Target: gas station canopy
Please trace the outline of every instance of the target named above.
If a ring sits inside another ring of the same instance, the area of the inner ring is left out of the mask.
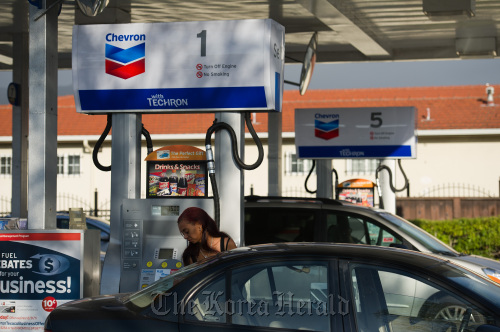
[[[58,31],[59,69],[71,68],[72,28],[74,24],[129,23],[259,19],[272,18],[286,28],[286,62],[291,63],[302,60],[312,34],[319,32],[317,62],[393,61],[497,57],[500,52],[500,43],[497,38],[500,34],[500,0],[400,0],[396,1],[378,0],[227,0],[156,1],[150,0],[111,0],[105,10],[97,17],[88,17],[82,14],[74,0],[48,1],[48,5],[58,2],[51,10],[58,10],[62,4],[58,20]],[[27,33],[28,0],[1,0],[0,5],[0,70],[12,70],[13,44],[14,34]]]

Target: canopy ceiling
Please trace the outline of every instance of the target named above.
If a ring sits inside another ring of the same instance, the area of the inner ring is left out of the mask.
[[[497,40],[500,30],[500,1],[496,0],[269,0],[192,0],[188,1],[172,0],[111,0],[104,12],[97,17],[85,17],[73,1],[63,1],[58,23],[59,68],[71,68],[71,37],[73,24],[168,22],[182,21],[258,19],[271,18],[282,24],[286,31],[286,62],[302,61],[309,40],[315,31],[319,32],[318,62],[395,61],[408,60],[455,59],[474,57],[496,57],[500,50]],[[12,70],[12,43],[14,34],[28,32],[26,20],[29,5],[28,0],[1,0],[0,5],[0,70]],[[428,12],[429,16],[424,13],[424,7]],[[53,10],[59,10],[56,5]]]

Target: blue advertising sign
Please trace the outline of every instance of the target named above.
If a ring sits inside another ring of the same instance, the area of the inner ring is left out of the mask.
[[[82,285],[82,235],[80,231],[72,232],[23,231],[0,232],[0,308],[2,313],[0,317],[0,329],[6,329],[19,331],[36,330],[43,331],[44,322],[49,313],[59,305],[82,297],[83,290]]]

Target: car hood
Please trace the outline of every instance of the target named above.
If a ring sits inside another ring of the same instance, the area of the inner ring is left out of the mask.
[[[98,325],[100,330],[109,331],[141,331],[145,326],[159,329],[170,330],[165,328],[170,324],[156,320],[150,320],[148,316],[144,316],[140,312],[136,312],[124,306],[120,299],[124,294],[118,295],[109,295],[78,300],[67,303],[58,307],[50,313],[46,321],[45,326],[46,330],[55,332],[64,331],[81,332],[94,330]]]
[[[119,296],[115,295],[107,295],[92,298],[85,298],[67,303],[57,307],[50,315],[50,317],[57,318],[64,317],[64,319],[80,319],[91,313],[93,318],[100,319],[102,315],[107,316],[111,311],[115,317],[125,315],[129,316],[134,313],[124,306],[122,302],[118,300]]]
[[[457,257],[458,260],[482,266],[482,267],[487,268],[495,269],[499,271],[500,271],[500,262],[496,260],[488,258],[475,255],[460,255],[462,256]]]
[[[473,255],[461,255],[456,257],[446,257],[445,259],[449,260],[454,263],[465,267],[472,270],[481,275],[485,276],[484,268],[489,268],[498,271],[500,274],[500,262],[495,260],[479,256]]]

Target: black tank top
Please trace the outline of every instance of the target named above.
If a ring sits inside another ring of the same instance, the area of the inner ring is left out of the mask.
[[[228,240],[225,246],[224,247],[225,238],[227,238],[223,235],[221,236],[220,245],[220,252],[227,251],[228,246],[229,242],[229,238]],[[191,259],[193,263],[197,262],[197,257],[192,256]]]

